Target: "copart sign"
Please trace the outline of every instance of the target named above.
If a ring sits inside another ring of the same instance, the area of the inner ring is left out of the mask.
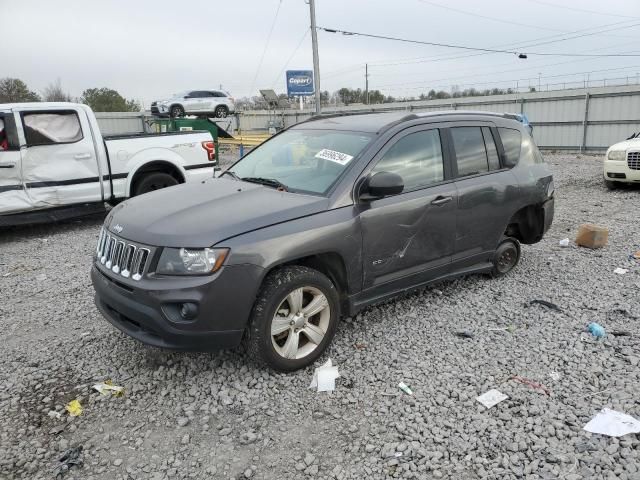
[[[313,71],[309,70],[290,70],[286,72],[287,92],[288,96],[306,96],[314,94]]]

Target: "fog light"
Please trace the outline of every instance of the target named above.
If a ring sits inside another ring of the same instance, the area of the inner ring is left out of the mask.
[[[198,312],[198,308],[197,304],[193,303],[183,303],[180,308],[180,314],[183,319],[188,320],[192,320],[197,316]]]

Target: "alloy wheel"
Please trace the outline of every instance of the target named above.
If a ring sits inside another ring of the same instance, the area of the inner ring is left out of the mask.
[[[274,349],[281,357],[289,359],[300,359],[305,357],[315,350],[322,342],[329,327],[331,318],[331,309],[328,299],[318,288],[306,286],[291,291],[282,301],[276,311],[271,324],[271,338]]]

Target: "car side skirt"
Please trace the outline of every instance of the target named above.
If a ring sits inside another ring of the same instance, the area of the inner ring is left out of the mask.
[[[356,315],[361,310],[369,306],[383,302],[402,294],[406,294],[434,283],[454,279],[463,276],[475,274],[487,273],[491,271],[493,267],[492,262],[482,262],[469,267],[458,269],[458,270],[417,283],[408,287],[392,289],[385,293],[372,296],[368,295],[367,291],[361,292],[349,298],[347,304],[347,310],[346,314],[350,316]]]

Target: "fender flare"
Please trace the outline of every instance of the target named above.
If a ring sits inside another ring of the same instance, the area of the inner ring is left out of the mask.
[[[151,148],[137,153],[127,161],[129,174],[127,176],[125,190],[126,198],[131,198],[131,190],[135,176],[140,169],[154,162],[162,162],[170,165],[180,172],[183,181],[186,181],[186,172],[183,165],[184,161],[179,155],[167,149],[161,148]]]

